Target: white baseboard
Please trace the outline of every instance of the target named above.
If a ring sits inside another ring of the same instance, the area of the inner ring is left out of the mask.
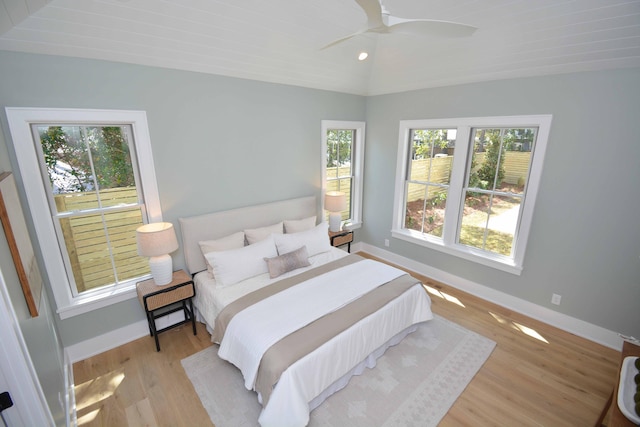
[[[75,396],[73,369],[73,364],[66,349],[64,352],[64,365],[65,387],[65,399],[64,397],[65,408],[66,426],[77,426],[77,410]]]
[[[353,252],[362,251],[380,258],[468,293],[535,319],[560,329],[589,340],[620,351],[624,340],[617,333],[572,317],[494,289],[471,281],[427,265],[365,243],[360,242],[352,246]]]
[[[64,348],[65,349],[71,362],[74,363],[120,346],[137,339],[145,336],[149,337],[149,345],[155,346],[155,342],[150,336],[147,320],[143,320],[118,329]],[[184,320],[184,315],[181,310],[180,312],[171,313],[164,317],[157,319],[156,326],[158,330],[180,322]],[[158,336],[162,339],[162,335]]]

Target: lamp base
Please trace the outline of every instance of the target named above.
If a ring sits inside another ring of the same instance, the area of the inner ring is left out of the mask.
[[[149,264],[152,276],[154,281],[156,285],[160,286],[165,285],[171,282],[173,277],[172,264],[172,259],[170,255],[160,255],[162,256],[152,257],[149,260]]]
[[[334,232],[339,232],[340,230],[341,223],[342,219],[341,217],[341,213],[338,212],[334,213],[333,212],[329,214],[329,231]]]

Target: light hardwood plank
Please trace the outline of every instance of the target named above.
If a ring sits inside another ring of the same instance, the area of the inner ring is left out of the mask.
[[[154,415],[154,412],[149,399],[146,398],[126,408],[125,412],[127,419],[127,423],[129,427],[157,427],[158,424]]]
[[[620,353],[605,347],[419,275],[413,274],[429,287],[435,313],[496,341],[497,345],[491,356],[441,422],[440,426],[594,426],[615,382]],[[198,323],[198,334],[194,337],[188,325],[160,334],[161,352],[156,352],[152,337],[145,337],[104,353],[74,364],[79,426],[137,426],[141,418],[131,416],[134,406],[144,421],[155,420],[158,426],[212,426],[211,422],[180,363],[182,359],[211,345],[204,325]]]

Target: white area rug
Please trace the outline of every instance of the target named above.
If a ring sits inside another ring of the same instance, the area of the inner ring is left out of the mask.
[[[311,414],[310,426],[368,427],[373,425],[380,426],[436,426],[487,359],[495,346],[495,342],[436,315],[433,320],[422,325],[397,345],[388,349],[378,360],[375,368],[366,370],[362,375],[353,377],[345,388],[331,396]],[[245,389],[240,371],[217,356],[217,346],[213,346],[182,360],[182,364],[212,421],[217,427],[256,426],[261,408],[255,393]]]

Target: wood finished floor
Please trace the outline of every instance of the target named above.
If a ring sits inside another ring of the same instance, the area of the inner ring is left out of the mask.
[[[620,356],[619,352],[591,342],[414,273],[428,287],[433,304],[433,312],[496,341],[497,345],[490,357],[441,422],[439,426],[594,426],[614,384]],[[145,337],[77,363],[73,366],[79,426],[208,426],[212,425],[180,363],[182,359],[211,345],[208,334],[202,324],[198,324],[198,334],[194,337],[188,325],[160,334],[161,352],[156,353],[152,337]]]

